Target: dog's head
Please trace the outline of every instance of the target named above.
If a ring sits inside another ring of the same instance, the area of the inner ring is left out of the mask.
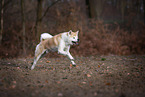
[[[74,44],[78,44],[79,40],[78,35],[79,31],[74,32],[71,30],[66,34],[68,34],[68,38],[69,44],[73,45]]]

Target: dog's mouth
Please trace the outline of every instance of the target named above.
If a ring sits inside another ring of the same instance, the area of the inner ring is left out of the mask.
[[[72,41],[73,44],[78,45],[78,42],[76,41]]]

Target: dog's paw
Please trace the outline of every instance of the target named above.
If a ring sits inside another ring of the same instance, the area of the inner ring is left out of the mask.
[[[74,66],[74,64],[70,64],[69,69],[72,69],[77,67],[76,63]]]
[[[76,67],[77,65],[76,64],[72,64],[72,67]]]
[[[76,65],[77,64],[73,61],[71,61],[72,65]]]

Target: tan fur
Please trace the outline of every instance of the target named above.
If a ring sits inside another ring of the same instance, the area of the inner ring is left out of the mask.
[[[52,37],[50,36],[52,35],[45,33],[46,34],[42,34],[45,38],[44,40],[43,37],[40,38],[41,42],[36,46],[35,55],[33,64],[31,68],[31,70],[33,70],[37,62],[40,58],[41,56],[44,52],[48,52],[48,50],[52,50],[50,49],[54,50],[52,49],[57,48],[58,52],[59,53],[63,55],[68,56],[68,57],[71,61],[74,66],[75,64],[74,60],[73,62],[74,59],[71,55],[69,51],[70,47],[70,45],[73,45],[72,41],[76,41],[77,43],[78,35],[78,30],[77,32],[73,32],[70,30],[69,32],[61,33]],[[49,37],[47,38],[43,35],[48,35]],[[52,38],[49,38],[50,37]]]
[[[50,49],[55,47],[59,45],[59,42],[61,38],[61,34],[57,34],[59,35],[56,35],[53,37],[49,39],[47,39],[43,41],[40,43],[44,48],[45,49]]]
[[[70,37],[74,37],[78,35],[76,34],[78,33],[72,32]]]

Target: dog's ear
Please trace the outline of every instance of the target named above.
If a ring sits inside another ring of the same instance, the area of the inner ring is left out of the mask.
[[[72,34],[72,30],[71,29],[68,33],[70,36]]]
[[[78,36],[79,31],[76,31],[76,32]]]

